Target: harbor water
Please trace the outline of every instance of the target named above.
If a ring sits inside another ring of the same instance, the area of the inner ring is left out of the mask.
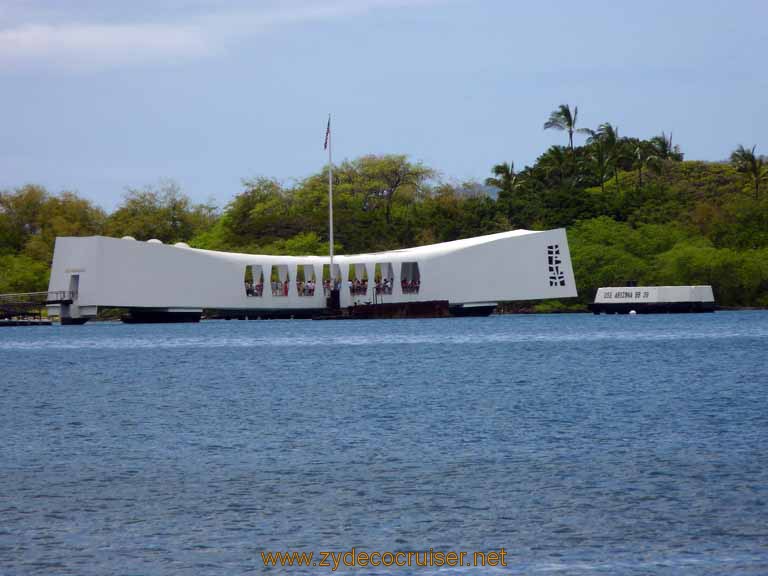
[[[221,321],[173,325],[90,324],[79,327],[23,327],[0,330],[0,575],[209,574],[522,574],[721,575],[768,574],[768,312],[719,312],[714,314],[641,316],[542,315],[454,319],[322,322],[302,321]],[[354,548],[360,551],[506,551],[506,567],[301,567],[264,567],[262,551],[345,552]]]

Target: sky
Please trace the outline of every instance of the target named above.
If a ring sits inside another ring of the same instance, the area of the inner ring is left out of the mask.
[[[319,171],[328,160],[322,146],[328,113],[332,113],[334,162],[370,154],[402,153],[435,169],[448,181],[484,180],[494,164],[512,161],[518,169],[530,164],[550,145],[566,143],[566,134],[541,129],[550,112],[563,103],[579,107],[578,126],[595,128],[604,121],[618,126],[621,135],[648,138],[665,130],[691,159],[722,161],[741,143],[768,155],[768,76],[765,64],[768,51],[768,3],[764,0],[646,0],[640,4],[621,1],[503,0],[131,0],[0,0],[0,190],[36,182],[55,192],[71,189],[109,210],[116,208],[126,191],[173,180],[196,202],[215,201],[221,208],[242,190],[242,180],[259,176],[275,177],[286,185]]]

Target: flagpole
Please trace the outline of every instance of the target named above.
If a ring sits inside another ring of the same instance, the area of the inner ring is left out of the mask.
[[[327,132],[327,140],[329,171],[329,242],[330,264],[329,273],[330,275],[331,289],[335,289],[335,281],[333,264],[334,256],[334,244],[333,221],[333,174],[332,151],[332,138],[330,126],[331,120],[331,116],[329,112]]]

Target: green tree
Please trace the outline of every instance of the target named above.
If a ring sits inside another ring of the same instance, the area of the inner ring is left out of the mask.
[[[602,123],[598,129],[598,133],[605,146],[608,160],[612,167],[616,186],[616,191],[620,193],[619,174],[619,168],[623,158],[622,142],[619,133],[618,128],[609,123]]]
[[[43,291],[47,289],[50,263],[37,260],[25,255],[0,255],[0,293],[14,293]]]
[[[382,201],[385,206],[385,218],[387,225],[391,223],[392,207],[396,194],[406,194],[415,195],[425,183],[435,175],[434,171],[422,165],[409,162],[406,155],[396,155],[374,156],[370,155],[358,159],[353,162],[360,179],[359,183],[365,195],[364,200],[365,207]]]
[[[122,204],[108,217],[105,227],[108,234],[112,236],[130,235],[140,240],[155,238],[166,242],[189,241],[192,237],[213,224],[217,216],[215,207],[211,205],[193,205],[190,199],[181,192],[177,184],[169,181],[161,184],[158,188],[150,186],[140,189],[129,189],[125,195]]]
[[[758,200],[760,195],[760,183],[764,181],[768,180],[768,164],[766,164],[764,157],[755,155],[756,146],[753,146],[750,150],[740,145],[731,155],[731,162],[737,167],[738,171],[746,174],[753,184],[755,193],[755,199]]]
[[[648,168],[653,169],[658,171],[660,164],[660,159],[654,152],[653,148],[649,143],[642,141],[638,141],[635,145],[633,151],[633,166],[637,171],[638,176],[637,183],[637,189],[642,188],[643,184],[643,169]]]
[[[570,172],[571,160],[567,155],[564,147],[558,146],[551,146],[548,150],[537,162],[538,166],[544,169],[547,180],[553,180],[558,186],[563,187],[565,183],[566,178]]]
[[[29,238],[39,232],[41,225],[41,216],[43,208],[49,198],[49,194],[43,187],[35,185],[27,185],[12,191],[0,192],[0,240],[4,249],[14,252],[21,251]]]
[[[315,255],[319,256],[328,255],[329,251],[329,242],[321,240],[315,232],[304,232],[287,239],[280,239],[268,244],[259,247],[259,251],[266,254],[285,255]],[[343,249],[342,245],[334,241],[334,252],[339,254]]]
[[[35,260],[49,264],[52,257],[54,243],[57,236],[78,236],[98,234],[102,233],[105,216],[104,212],[89,201],[72,192],[64,192],[58,195],[50,195],[42,186],[28,185],[10,192],[0,192],[0,253],[18,254],[22,252]]]
[[[492,169],[493,177],[486,178],[485,183],[486,185],[495,187],[500,191],[508,194],[512,194],[517,184],[517,175],[514,166],[514,162],[502,163],[494,165]]]
[[[581,129],[580,131],[589,135],[588,142],[589,148],[585,161],[583,164],[586,168],[598,181],[601,188],[601,192],[605,194],[605,183],[608,177],[608,172],[611,161],[607,145],[603,136],[600,132],[589,129]]]
[[[678,145],[673,145],[672,132],[668,137],[663,131],[661,134],[651,138],[650,143],[654,150],[654,154],[661,160],[682,161],[683,159],[683,155]]]
[[[64,192],[55,196],[49,196],[40,208],[38,233],[28,238],[24,248],[24,253],[39,261],[50,263],[52,259],[55,239],[60,236],[88,236],[102,233],[106,217],[104,211],[88,200],[80,197],[72,192]]]
[[[334,241],[352,252],[381,250],[408,245],[415,237],[418,220],[414,206],[429,197],[430,184],[435,175],[434,171],[401,155],[367,156],[341,163],[334,168]],[[217,223],[209,230],[195,237],[193,244],[198,247],[249,252],[261,250],[286,250],[285,241],[311,232],[318,238],[328,238],[328,171],[327,166],[322,172],[312,175],[290,187],[285,187],[273,179],[258,178],[244,182],[245,190],[234,198],[226,208]]]
[[[561,104],[558,108],[551,113],[548,120],[544,123],[544,129],[553,129],[561,131],[567,131],[568,135],[569,146],[572,156],[574,151],[573,140],[573,135],[576,130],[578,115],[578,106],[574,106],[573,112],[568,104]]]

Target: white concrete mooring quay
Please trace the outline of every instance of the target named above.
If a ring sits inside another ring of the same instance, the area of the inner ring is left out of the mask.
[[[592,313],[624,314],[715,312],[715,301],[712,288],[709,284],[701,286],[642,286],[602,287],[598,289],[594,302],[590,307]]]

